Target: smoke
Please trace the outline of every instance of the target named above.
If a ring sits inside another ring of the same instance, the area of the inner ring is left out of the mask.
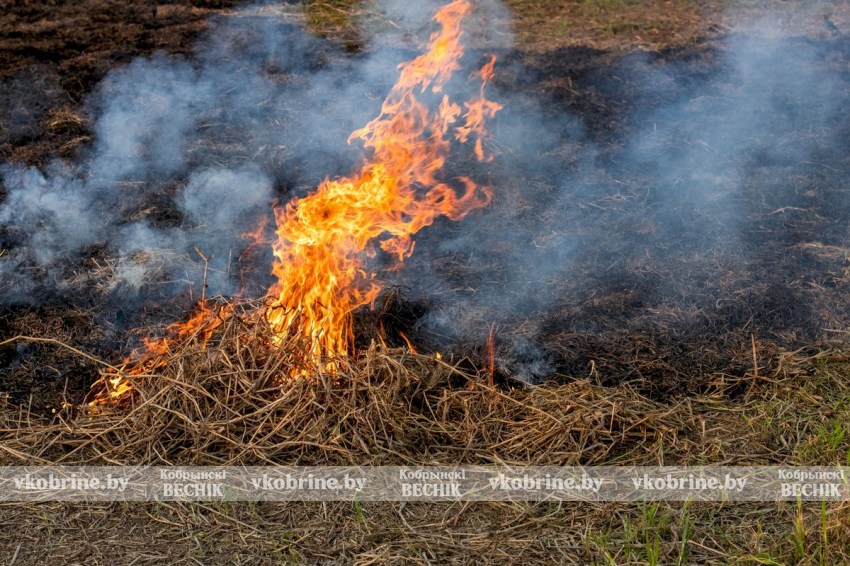
[[[478,84],[464,80],[491,48],[498,52],[497,79],[487,96],[505,106],[492,125],[494,162],[472,165],[469,153],[458,152],[449,165],[452,173],[490,181],[496,195],[491,206],[456,223],[443,220],[417,235],[416,251],[401,271],[381,275],[388,283],[403,286],[409,299],[426,301],[429,310],[416,324],[416,340],[449,352],[458,345],[485,344],[492,323],[496,330],[496,360],[501,372],[535,383],[552,375],[578,348],[578,337],[594,333],[661,332],[654,321],[676,318],[678,332],[687,333],[701,324],[696,311],[721,312],[725,300],[759,302],[754,292],[723,281],[722,271],[734,263],[779,293],[792,293],[785,284],[787,266],[758,246],[760,229],[793,246],[811,235],[794,228],[817,219],[805,218],[782,224],[804,196],[813,161],[847,150],[835,134],[849,90],[846,61],[834,61],[814,43],[799,39],[768,37],[760,23],[688,58],[674,52],[603,57],[577,48],[528,59],[512,51],[509,13],[500,3],[487,1],[469,22],[468,69],[446,88],[453,95],[474,91]],[[241,235],[269,215],[271,204],[311,190],[324,178],[347,173],[358,159],[359,150],[344,143],[350,133],[376,115],[402,61],[412,58],[438,2],[385,1],[380,32],[371,33],[366,53],[350,54],[255,6],[214,22],[190,58],[157,54],[110,73],[85,104],[93,125],[94,141],[75,162],[56,161],[38,170],[7,162],[0,171],[7,198],[0,205],[0,243],[7,252],[0,260],[0,301],[17,302],[78,290],[80,266],[92,251],[113,260],[106,291],[141,296],[152,284],[197,294],[205,277],[208,295],[235,293],[245,285],[241,261],[250,242]],[[753,216],[778,209],[774,225],[753,224]],[[618,328],[610,314],[626,310],[630,328]],[[708,276],[693,266],[714,261],[718,272]],[[756,184],[765,191],[762,199],[753,196]],[[768,304],[756,316],[773,316]],[[252,274],[262,279],[266,264]]]
[[[93,124],[93,142],[75,162],[58,160],[40,169],[7,162],[0,171],[6,198],[0,205],[1,243],[6,252],[0,260],[0,302],[38,301],[55,294],[79,292],[81,285],[106,277],[101,289],[134,296],[155,284],[170,292],[191,292],[196,298],[205,279],[208,295],[235,293],[246,284],[241,258],[250,241],[241,235],[269,217],[272,204],[313,189],[323,178],[346,173],[358,159],[359,150],[344,143],[350,133],[377,114],[383,96],[396,77],[396,66],[412,53],[398,48],[376,48],[365,55],[349,55],[276,16],[263,13],[261,3],[215,21],[190,58],[157,53],[109,73],[86,102],[85,109]],[[425,29],[432,14],[425,9],[404,21],[413,29]],[[260,278],[270,268],[265,264],[253,273]],[[37,92],[22,93],[21,99],[37,99]]]
[[[581,50],[555,52],[540,66],[543,79],[513,65],[502,67],[491,97],[506,106],[493,125],[497,157],[490,172],[496,196],[490,208],[455,225],[442,225],[420,236],[413,263],[393,281],[432,306],[417,326],[417,338],[444,352],[468,353],[470,343],[483,350],[492,323],[497,327],[497,361],[503,373],[533,383],[551,377],[554,372],[593,372],[590,336],[609,336],[608,348],[619,339],[629,349],[637,336],[667,342],[704,332],[721,335],[713,319],[757,334],[774,333],[784,340],[822,335],[819,313],[838,311],[825,297],[801,290],[801,275],[795,272],[795,246],[823,237],[817,231],[827,222],[810,208],[818,198],[836,198],[808,188],[816,164],[846,153],[842,109],[848,94],[847,60],[838,61],[815,42],[768,34],[769,24],[755,21],[750,28],[695,56],[677,59],[676,53],[628,55],[611,64],[599,56],[594,69],[571,68],[569,60],[588,56]],[[539,95],[558,70],[557,80],[572,80],[571,70],[580,77],[569,89],[584,94],[573,101],[589,105],[576,114],[564,111],[562,102]]]

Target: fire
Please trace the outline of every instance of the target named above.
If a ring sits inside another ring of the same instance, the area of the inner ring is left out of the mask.
[[[323,361],[332,369],[332,358],[349,352],[353,340],[352,311],[374,301],[382,286],[366,265],[366,256],[375,256],[374,242],[386,235],[379,245],[383,251],[395,256],[399,264],[414,251],[411,236],[443,215],[455,221],[490,202],[491,193],[467,178],[459,178],[460,192],[436,178],[446,162],[453,136],[464,143],[471,135],[476,138],[475,154],[483,160],[484,119],[493,116],[501,106],[484,98],[484,84],[477,99],[467,103],[462,125],[454,126],[461,117],[462,109],[444,94],[435,112],[415,97],[418,92],[441,93],[444,86],[458,68],[463,53],[461,19],[472,10],[468,0],[457,0],[441,8],[434,17],[442,28],[431,36],[426,53],[400,66],[400,77],[382,105],[381,114],[364,127],[352,133],[348,142],[359,138],[371,155],[352,176],[324,181],[316,191],[275,211],[278,240],[273,244],[276,260],[272,271],[278,281],[268,293],[274,301],[266,316],[276,335],[300,336],[308,347],[310,361]],[[483,84],[493,75],[494,57],[479,74]]]
[[[490,161],[493,156],[486,156],[483,147],[483,140],[487,134],[485,125],[486,119],[491,118],[501,109],[501,105],[492,101],[487,100],[485,96],[485,88],[488,81],[493,77],[496,58],[492,55],[489,62],[477,74],[482,80],[479,98],[464,104],[467,110],[465,117],[465,125],[457,128],[457,136],[459,141],[466,143],[470,136],[475,133],[475,155],[479,161]]]
[[[275,260],[271,271],[277,280],[268,292],[268,305],[262,314],[280,343],[287,338],[296,338],[303,344],[305,368],[334,371],[334,358],[350,353],[353,341],[352,314],[357,308],[374,302],[383,286],[366,262],[378,253],[377,247],[394,257],[399,266],[414,250],[413,235],[442,216],[456,221],[491,202],[491,191],[462,176],[451,184],[439,178],[455,138],[462,143],[475,139],[474,153],[479,160],[487,160],[482,141],[486,138],[485,121],[494,116],[502,106],[485,98],[485,85],[493,77],[494,57],[475,75],[482,83],[477,97],[464,103],[463,109],[442,90],[460,66],[459,60],[463,54],[461,21],[473,10],[470,0],[455,0],[436,11],[434,19],[441,27],[431,35],[423,54],[399,66],[400,77],[383,102],[379,116],[351,134],[348,141],[361,140],[367,155],[355,172],[346,177],[324,180],[313,193],[275,209],[276,239],[272,244]],[[210,336],[220,316],[203,307],[189,322],[170,329],[178,338],[200,332]],[[169,340],[152,341],[132,370],[144,374],[156,369],[157,351],[167,351]],[[125,395],[130,385],[118,375],[106,385],[111,398]],[[423,95],[439,99],[439,103],[430,105],[416,97]]]
[[[89,405],[93,406],[102,405],[124,398],[132,392],[134,379],[150,374],[165,365],[165,355],[169,353],[173,345],[192,338],[198,339],[202,345],[207,343],[232,309],[227,304],[217,308],[210,306],[208,302],[203,300],[198,303],[198,309],[188,321],[181,323],[174,323],[166,327],[166,336],[153,339],[143,338],[143,347],[136,349],[124,360],[122,369],[118,371],[109,371],[95,384],[100,390]]]

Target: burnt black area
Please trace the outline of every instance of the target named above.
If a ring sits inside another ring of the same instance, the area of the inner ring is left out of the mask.
[[[397,287],[390,287],[383,292],[376,302],[373,309],[365,309],[360,311],[355,319],[355,333],[356,337],[355,348],[362,349],[368,348],[372,341],[380,340],[389,347],[405,347],[415,334],[416,323],[429,311],[429,303],[425,300],[414,300],[409,298],[410,294],[408,289]]]
[[[781,352],[846,346],[841,329],[850,327],[850,279],[847,188],[850,118],[840,117],[806,134],[807,157],[798,161],[786,159],[770,138],[757,140],[738,177],[701,179],[660,166],[656,157],[688,159],[690,148],[679,139],[660,140],[639,159],[628,152],[663,108],[685,104],[681,127],[693,135],[697,117],[737,88],[723,46],[730,38],[717,37],[657,53],[616,54],[585,48],[561,49],[544,55],[500,51],[494,92],[510,93],[511,106],[493,124],[497,139],[525,115],[539,117],[539,132],[496,146],[494,162],[476,165],[462,149],[452,156],[450,175],[470,175],[494,186],[493,205],[456,223],[443,219],[418,234],[415,254],[401,271],[384,277],[391,283],[373,310],[356,314],[357,346],[365,347],[380,334],[389,346],[404,346],[403,333],[424,351],[440,351],[477,369],[487,367],[487,338],[493,328],[498,380],[589,379],[611,385],[628,381],[654,398],[701,393],[718,374],[740,375],[752,369],[754,340],[761,371],[769,371]],[[205,27],[189,8],[156,15],[144,10],[122,12],[125,23],[113,40],[99,34],[96,19],[87,20],[75,40],[53,45],[45,33],[7,34],[0,98],[0,158],[41,164],[64,154],[70,139],[91,133],[83,126],[47,127],[52,111],[77,108],[109,69],[157,49],[189,54],[191,42]],[[55,337],[108,360],[120,359],[133,340],[131,330],[147,324],[171,322],[192,303],[190,298],[156,291],[129,296],[87,288],[0,309],[0,337],[28,334]],[[34,396],[46,407],[67,395],[80,397],[96,375],[96,367],[53,345],[17,343],[0,349],[0,388],[21,403]],[[850,97],[850,41],[794,39],[793,43],[830,73]],[[179,229],[183,220],[168,198],[176,180],[162,182],[124,205],[127,218],[146,210],[153,225]],[[264,167],[271,168],[282,196],[298,188],[299,165],[282,150],[260,156]],[[234,157],[241,133],[210,128],[199,158],[225,162]],[[268,73],[283,83],[332,63],[318,50],[296,70],[270,67]],[[789,121],[808,100],[790,98],[774,105]],[[0,227],[0,249],[17,245],[15,227]],[[338,152],[328,152],[328,174],[344,173],[349,163],[339,163]],[[95,247],[76,260],[82,271],[104,252]],[[801,141],[791,136],[780,140],[789,153]],[[19,16],[35,22],[43,13]],[[470,53],[470,62],[483,58],[484,53]],[[118,8],[104,2],[105,13]]]
[[[490,324],[496,323],[497,363],[503,376],[529,380],[588,378],[608,385],[629,382],[653,398],[704,392],[719,375],[740,376],[753,370],[753,342],[760,372],[775,370],[779,352],[798,351],[803,355],[847,345],[842,330],[850,325],[849,201],[847,188],[850,121],[842,114],[812,129],[803,111],[826,102],[804,90],[771,102],[767,129],[752,131],[745,151],[719,159],[715,169],[697,163],[717,148],[695,151],[688,145],[701,139],[700,127],[734,128],[722,111],[712,111],[747,85],[730,67],[727,45],[738,38],[709,39],[698,46],[622,56],[586,49],[568,49],[533,58],[508,54],[496,87],[526,94],[529,107],[544,116],[541,125],[550,128],[542,153],[513,157],[506,149],[491,165],[495,197],[490,209],[474,213],[457,225],[443,221],[417,238],[417,253],[401,280],[413,289],[412,297],[434,299],[415,336],[429,348],[472,358],[478,367],[486,367],[486,344]],[[850,44],[845,40],[790,39],[789,48],[841,86],[829,104],[846,105],[850,84]],[[635,156],[633,147],[652,121],[662,119],[674,107],[677,138],[655,140],[651,151]],[[430,271],[436,276],[416,292],[417,277]],[[580,157],[592,145],[593,159]],[[725,166],[734,164],[734,178]],[[787,64],[778,58],[769,65]]]

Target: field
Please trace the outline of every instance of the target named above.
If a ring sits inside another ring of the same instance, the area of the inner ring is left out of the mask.
[[[269,286],[273,224],[268,204],[306,195],[325,178],[347,174],[361,157],[344,139],[375,115],[396,78],[396,65],[417,55],[428,27],[398,6],[352,0],[277,3],[238,9],[239,1],[133,2],[22,2],[0,15],[0,346],[0,463],[91,465],[749,465],[850,466],[850,206],[848,191],[850,120],[842,113],[850,97],[850,4],[843,2],[642,0],[512,0],[485,4],[485,23],[469,27],[464,75],[497,57],[488,97],[502,104],[484,144],[493,160],[477,162],[469,149],[452,149],[446,177],[468,177],[492,190],[492,201],[455,222],[439,217],[415,236],[415,251],[397,270],[381,257],[371,264],[386,284],[372,307],[358,309],[353,320],[355,352],[328,375],[279,383],[282,368],[296,367],[303,343],[279,341],[252,318]],[[850,507],[845,503],[296,503],[0,503],[0,559],[3,563],[204,564],[328,563],[837,564],[850,562]],[[169,348],[133,378],[135,394],[110,408],[86,409],[92,391],[145,338],[171,333]],[[213,329],[176,334],[165,326],[188,320],[200,298],[220,311]]]

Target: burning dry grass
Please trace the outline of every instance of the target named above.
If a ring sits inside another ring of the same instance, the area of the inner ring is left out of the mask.
[[[452,361],[374,343],[356,356],[337,360],[338,374],[304,373],[304,346],[293,340],[275,347],[269,327],[251,318],[259,305],[247,302],[230,306],[211,334],[203,328],[168,347],[146,375],[133,375],[56,340],[39,339],[38,348],[59,348],[89,365],[100,364],[105,378],[120,374],[132,382],[135,394],[114,405],[101,406],[71,405],[52,414],[7,398],[0,414],[0,460],[5,464],[102,464],[288,465],[511,464],[527,465],[660,464],[825,464],[844,461],[842,434],[850,420],[850,388],[846,383],[843,358],[824,353],[811,359],[784,354],[770,373],[757,364],[744,376],[718,375],[704,395],[673,397],[661,402],[646,398],[628,384],[606,387],[584,380],[538,386],[501,383],[490,385],[490,375],[467,359]],[[36,340],[19,336],[3,343]]]
[[[48,418],[5,407],[0,445],[5,463],[124,464],[282,464],[521,463],[573,464],[627,461],[653,463],[659,456],[647,446],[678,447],[678,432],[688,428],[681,411],[647,400],[626,387],[607,389],[582,381],[556,386],[515,389],[487,385],[485,376],[463,370],[462,366],[432,357],[374,345],[355,359],[341,360],[339,375],[320,374],[281,381],[298,366],[302,350],[293,342],[277,348],[257,347],[270,342],[263,325],[251,325],[236,315],[227,317],[205,348],[194,337],[172,348],[156,375],[134,377],[136,396],[125,406],[92,409],[68,408]]]
[[[533,387],[494,386],[466,360],[446,361],[376,345],[340,363],[339,375],[280,381],[302,357],[303,348],[294,342],[268,350],[266,331],[233,315],[203,348],[194,337],[169,349],[155,375],[138,377],[134,402],[98,412],[71,407],[52,415],[34,406],[19,406],[18,399],[0,399],[0,459],[4,463],[127,464],[437,464],[472,463],[567,464],[780,463],[821,464],[847,462],[850,415],[849,367],[844,357],[780,358],[765,362],[753,339],[753,368],[743,375],[720,374],[696,395],[650,400],[627,384],[605,387],[583,380]],[[52,504],[1,506],[0,561],[12,564],[42,563],[57,558],[64,563],[455,563],[821,563],[848,563],[849,506],[727,505],[449,504],[265,504],[257,505],[156,503],[74,505]],[[89,376],[100,361],[66,345],[86,341],[108,350],[101,328],[84,337],[72,317],[88,318],[65,309],[51,322],[34,312],[14,327],[61,338],[42,340],[33,350],[62,349],[61,359],[31,357],[46,370],[67,378],[74,358]],[[584,42],[575,32],[583,20],[554,17],[545,7],[540,13],[553,26],[540,33],[538,16],[528,11],[534,34],[520,37],[546,51],[568,41]],[[87,139],[87,124],[69,111],[51,114],[45,129],[70,152]],[[620,45],[652,33],[649,24],[610,25],[586,9],[593,33]],[[97,290],[110,288],[124,270],[157,258],[135,257],[95,265]],[[798,248],[829,261],[846,262],[845,248],[803,243]],[[612,348],[618,359],[633,361],[627,344],[641,345],[641,332],[628,331]],[[343,14],[350,2],[313,2],[308,9]],[[594,302],[594,309],[623,310],[621,296]],[[601,349],[582,341],[576,351],[598,355]],[[699,376],[681,372],[676,379],[696,381]],[[737,340],[745,359],[749,340]],[[631,18],[616,10],[607,11],[620,20]],[[232,156],[236,144],[219,149]],[[652,226],[641,225],[637,233],[652,232]],[[669,36],[687,43],[691,35]],[[321,13],[311,25],[323,25]],[[671,344],[685,340],[674,333]]]

